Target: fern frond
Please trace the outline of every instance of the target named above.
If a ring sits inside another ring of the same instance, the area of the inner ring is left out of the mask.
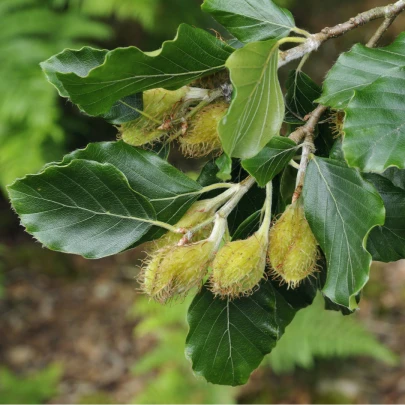
[[[396,356],[386,347],[377,340],[371,333],[366,330],[356,318],[356,314],[344,317],[340,312],[325,311],[322,298],[319,294],[313,304],[297,314],[293,321],[286,329],[285,333],[275,348],[265,361],[276,373],[290,372],[297,366],[310,369],[314,364],[314,358],[341,358],[357,356],[365,356],[374,358],[390,365],[394,365],[397,360]]]

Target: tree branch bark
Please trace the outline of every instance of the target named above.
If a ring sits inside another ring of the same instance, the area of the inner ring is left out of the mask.
[[[292,202],[294,203],[301,196],[306,170],[308,165],[310,154],[315,152],[313,135],[317,124],[325,111],[327,110],[327,106],[319,105],[316,109],[306,117],[307,121],[304,125],[290,134],[289,138],[298,144],[304,140],[304,144],[302,146],[302,153],[299,170],[297,176],[296,187],[293,196]]]
[[[346,22],[332,27],[326,27],[321,32],[312,35],[301,45],[280,53],[278,68],[292,61],[300,58],[309,53],[317,50],[321,44],[332,38],[335,38],[343,35],[347,32],[366,24],[376,19],[385,18],[385,21],[370,41],[371,47],[375,45],[397,16],[405,10],[405,0],[400,0],[395,3],[385,6],[375,8],[357,15]]]

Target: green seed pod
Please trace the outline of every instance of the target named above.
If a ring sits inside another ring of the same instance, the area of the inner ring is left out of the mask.
[[[190,122],[186,134],[179,138],[182,151],[184,155],[192,157],[199,157],[207,155],[212,152],[221,150],[221,143],[219,137],[217,128],[220,121],[225,114],[229,106],[225,101],[219,101],[208,105],[196,114]]]
[[[317,242],[304,215],[304,210],[298,199],[297,201],[287,207],[285,211],[280,218],[270,230],[269,237],[270,242],[269,247],[269,259],[274,277],[280,279],[288,284],[288,286],[294,288],[299,285],[302,280],[316,271],[316,265],[318,254]]]
[[[257,232],[246,240],[239,240],[226,243],[218,252],[212,265],[211,286],[211,290],[214,294],[224,298],[234,298],[251,295],[265,274],[267,243],[267,238],[261,232]]]
[[[170,91],[163,89],[156,89],[145,91],[143,95],[144,106],[143,113],[145,113],[135,120],[124,124],[119,129],[121,138],[127,143],[134,146],[140,146],[145,144],[152,143],[166,134],[166,130],[158,128],[164,124],[165,119],[170,116],[177,103],[179,103],[187,94],[189,87],[185,86],[175,91]]]
[[[156,251],[149,259],[141,274],[140,282],[142,290],[153,299],[159,302],[164,303],[176,296],[183,297],[193,288],[201,286],[212,258],[215,245],[212,241],[204,240],[199,242],[188,245],[167,247]]]

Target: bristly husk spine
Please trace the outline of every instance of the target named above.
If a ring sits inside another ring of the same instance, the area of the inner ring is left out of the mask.
[[[141,289],[153,299],[161,303],[165,303],[176,297],[181,298],[187,295],[190,290],[196,287],[201,287],[204,277],[208,270],[209,265],[213,258],[214,242],[208,240],[205,240],[183,246],[167,246],[152,254],[147,260],[140,276]]]
[[[215,151],[219,152],[221,149],[221,144],[218,132],[218,124],[225,114],[229,106],[225,101],[221,100],[212,103],[203,108],[192,118],[184,135],[179,138],[181,149],[185,156],[194,157],[198,157],[205,156]]]
[[[329,119],[331,129],[334,136],[334,138],[339,138],[343,137],[344,133],[343,127],[344,127],[345,112],[342,110],[332,110],[332,113]]]
[[[184,239],[188,232],[181,238],[180,233],[169,232],[161,238],[152,244],[152,249],[144,265],[139,278],[142,290],[153,299],[163,303],[175,297],[184,297],[191,289],[202,285],[202,281],[208,271],[209,266],[224,235],[222,227],[212,226],[215,211],[232,195],[233,190],[228,190],[214,198],[196,202],[175,226],[180,232],[192,229],[197,229],[192,236],[194,239],[207,238],[191,243],[188,238]],[[199,225],[207,223],[207,226],[199,227]]]
[[[298,286],[305,278],[313,274],[317,271],[318,248],[316,240],[305,217],[304,209],[299,199],[287,207],[285,211],[273,226],[271,227],[269,237],[269,249],[268,254],[272,277],[279,280],[283,283],[287,283],[289,287],[294,288]]]

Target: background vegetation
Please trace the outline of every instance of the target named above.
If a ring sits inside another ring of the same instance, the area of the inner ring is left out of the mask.
[[[67,257],[44,250],[23,233],[3,194],[0,201],[0,328],[0,339],[0,403],[117,403],[224,403],[333,402],[340,403],[383,402],[400,403],[405,401],[401,380],[405,366],[405,354],[401,343],[405,337],[404,322],[405,266],[386,268],[376,265],[372,272],[372,281],[366,290],[361,313],[351,319],[337,313],[323,312],[319,301],[298,314],[278,346],[247,386],[241,389],[213,386],[193,377],[183,355],[186,303],[162,308],[135,294],[135,277],[141,249],[113,258],[89,263],[78,257]],[[37,64],[64,49],[91,45],[102,48],[135,45],[147,50],[157,49],[163,40],[172,38],[180,22],[221,30],[211,19],[201,14],[197,0],[3,0],[0,4],[0,154],[0,188],[10,183],[17,177],[39,170],[45,162],[58,159],[66,152],[92,142],[116,138],[116,132],[102,120],[84,117],[72,106],[59,98],[54,88],[47,83]],[[385,0],[354,0],[346,4],[333,0],[278,0],[279,5],[291,8],[300,26],[315,32],[327,25],[336,24],[364,9],[386,4]],[[370,26],[330,43],[321,50],[315,66],[308,63],[306,71],[319,83],[339,53],[355,42],[369,37],[374,28]],[[191,173],[199,170],[199,164],[181,160],[175,150],[171,156],[172,163]],[[384,40],[388,42],[396,36],[394,27]]]

